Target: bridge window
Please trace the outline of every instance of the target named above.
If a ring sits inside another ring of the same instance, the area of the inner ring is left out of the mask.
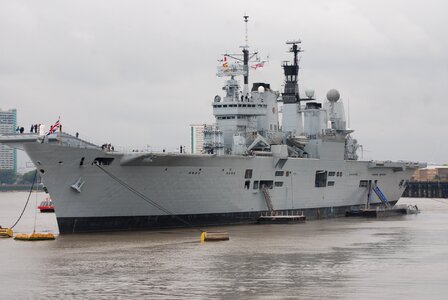
[[[335,184],[335,182],[333,181],[328,181],[328,186],[334,186]]]
[[[335,176],[335,172],[334,171],[330,171],[329,173],[328,171],[328,176]],[[338,173],[339,173],[339,172],[338,171]]]
[[[283,176],[284,175],[284,171],[276,171],[275,174],[275,176]]]
[[[315,181],[315,187],[326,187],[327,183],[327,171],[319,170],[317,172],[316,170]]]
[[[246,169],[245,174],[245,178],[248,179],[252,178],[252,176],[253,170],[251,169]]]
[[[275,182],[274,186],[275,184],[275,187],[282,187],[283,186],[283,182]]]

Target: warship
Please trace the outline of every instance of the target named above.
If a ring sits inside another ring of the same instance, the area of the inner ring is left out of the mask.
[[[219,64],[217,75],[225,78],[224,94],[215,96],[211,103],[216,124],[203,126],[203,151],[199,154],[156,152],[132,152],[114,151],[110,148],[93,144],[64,132],[4,135],[0,137],[0,143],[24,150],[29,156],[43,180],[54,204],[60,234],[83,232],[133,230],[193,226],[205,226],[256,223],[261,216],[301,214],[308,219],[339,217],[354,209],[383,203],[395,204],[403,193],[406,183],[416,168],[424,167],[425,163],[396,161],[364,161],[358,159],[357,151],[360,146],[347,125],[343,103],[337,90],[331,89],[320,103],[311,89],[302,94],[298,82],[301,41],[297,40],[286,42],[293,59],[282,63],[285,80],[282,92],[274,91],[268,82],[256,82],[249,86],[249,70],[262,64],[256,53],[250,53],[247,41],[247,16],[245,16],[246,42],[239,54],[225,54]],[[375,197],[373,192],[378,190],[382,196]],[[240,76],[244,82],[240,86]]]

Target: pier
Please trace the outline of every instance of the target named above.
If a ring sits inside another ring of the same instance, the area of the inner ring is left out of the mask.
[[[432,181],[409,181],[402,197],[423,198],[448,198],[448,182]]]

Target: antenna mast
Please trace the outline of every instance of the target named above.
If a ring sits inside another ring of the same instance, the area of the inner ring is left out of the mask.
[[[244,18],[245,26],[245,47],[248,48],[248,20],[249,16],[248,15],[244,15],[243,18]]]
[[[242,53],[243,51],[243,62],[245,74],[244,77],[244,87],[243,91],[244,95],[247,95],[249,91],[249,69],[248,65],[249,59],[249,52],[248,47],[249,49],[248,40],[248,20],[249,16],[245,14],[243,17],[244,18],[245,26],[245,46],[241,47],[243,48]]]
[[[350,101],[348,97],[348,129],[350,129]]]
[[[249,16],[245,14],[243,17],[243,20],[245,24],[245,45],[238,47],[242,49],[242,54],[236,54],[224,53],[224,62],[226,62],[226,59],[229,58],[233,59],[236,63],[224,63],[222,66],[218,67],[218,71],[217,76],[221,77],[226,76],[230,76],[233,80],[234,76],[243,75],[244,79],[243,93],[246,97],[249,93],[249,62],[259,62],[258,52],[249,53],[248,34],[248,26]]]
[[[301,40],[294,40],[292,41],[287,41],[286,44],[288,45],[292,45],[289,52],[293,53],[294,56],[292,64],[287,61],[283,62],[282,66],[284,70],[285,80],[285,87],[282,96],[283,103],[288,104],[293,104],[298,103],[299,105],[301,100],[308,101],[312,99],[302,99],[300,98],[298,82],[299,64],[298,54],[303,51],[300,46]]]

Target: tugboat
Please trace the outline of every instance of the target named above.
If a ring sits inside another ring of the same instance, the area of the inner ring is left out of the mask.
[[[41,213],[46,213],[53,212],[55,211],[54,206],[51,199],[49,198],[45,199],[47,200],[42,201],[38,207]]]

